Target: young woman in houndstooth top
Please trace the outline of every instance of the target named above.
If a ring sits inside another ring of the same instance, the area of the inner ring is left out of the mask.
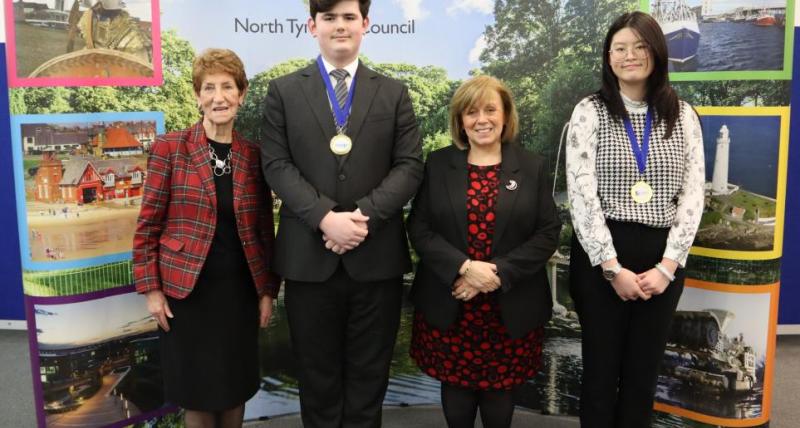
[[[570,289],[582,327],[583,376],[580,404],[581,422],[583,427],[649,427],[659,364],[662,358],[673,315],[683,288],[684,266],[703,211],[705,177],[701,129],[698,117],[690,105],[680,100],[669,83],[667,46],[661,29],[656,21],[644,12],[622,14],[611,26],[604,41],[602,87],[598,92],[582,100],[575,108],[571,119],[567,148],[567,185],[574,231],[570,267]]]

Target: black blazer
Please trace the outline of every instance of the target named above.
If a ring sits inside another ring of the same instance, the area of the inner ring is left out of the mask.
[[[270,81],[264,109],[264,133],[261,146],[263,171],[267,182],[283,202],[280,212],[280,223],[276,238],[273,269],[287,279],[299,281],[320,282],[330,278],[341,261],[350,276],[359,281],[376,281],[399,276],[411,270],[408,248],[402,217],[402,208],[413,196],[421,181],[423,173],[420,137],[407,89],[402,83],[379,74],[360,64],[356,73],[356,86],[347,133],[353,141],[352,152],[343,156],[334,155],[329,148],[329,140],[337,133],[325,87],[316,64],[312,63],[308,67]],[[369,218],[369,235],[362,244],[341,256],[325,248],[317,226],[328,211],[351,211],[357,208]]]
[[[521,337],[531,330],[546,323],[551,318],[552,298],[545,269],[546,263],[556,249],[561,226],[551,194],[543,159],[512,143],[502,145],[499,195],[495,207],[496,221],[490,262],[496,264],[501,282],[499,301],[502,317],[511,337]],[[467,258],[467,228],[466,195],[468,182],[467,171],[467,151],[451,146],[430,153],[426,163],[423,184],[415,199],[408,223],[410,240],[420,258],[411,294],[417,310],[421,311],[431,325],[444,330],[457,320],[460,303],[451,295],[452,285],[457,278],[460,267]],[[516,183],[516,190],[509,189],[512,180]]]

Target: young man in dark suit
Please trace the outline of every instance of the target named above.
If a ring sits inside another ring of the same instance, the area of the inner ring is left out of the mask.
[[[300,398],[303,423],[307,427],[379,427],[381,422],[381,406],[388,383],[389,368],[399,323],[402,289],[402,275],[411,269],[401,209],[411,199],[421,181],[423,170],[420,139],[407,88],[401,83],[381,75],[359,63],[358,54],[362,37],[368,26],[369,0],[311,0],[308,27],[319,43],[320,55],[314,64],[270,82],[264,113],[265,129],[262,144],[262,165],[266,180],[283,202],[275,249],[274,269],[286,279],[285,300],[294,351],[299,365]]]

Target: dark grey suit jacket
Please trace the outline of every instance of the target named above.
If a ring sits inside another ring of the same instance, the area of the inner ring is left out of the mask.
[[[264,133],[261,146],[263,171],[267,182],[283,202],[274,253],[274,270],[289,280],[317,282],[326,280],[333,274],[341,260],[350,276],[359,281],[376,281],[399,276],[411,270],[407,241],[402,218],[402,208],[413,196],[421,182],[423,171],[420,136],[407,89],[402,83],[379,74],[360,64],[356,73],[356,86],[347,133],[353,141],[352,152],[343,156],[334,155],[329,148],[329,140],[337,133],[324,83],[315,62],[303,69],[270,81],[264,109]],[[341,256],[325,248],[318,225],[328,211],[350,211],[357,208],[369,218],[369,235],[362,244]]]
[[[499,302],[503,319],[511,337],[522,337],[529,331],[547,322],[551,318],[552,299],[545,269],[546,263],[556,249],[561,226],[550,191],[548,176],[542,158],[513,143],[505,143],[502,148],[499,192],[495,207],[496,222],[491,250],[492,258],[488,262],[496,264],[501,282]],[[417,310],[422,312],[429,323],[443,330],[457,320],[460,302],[451,295],[452,286],[467,255],[467,152],[451,146],[431,153],[426,161],[424,181],[415,199],[408,222],[410,240],[420,257],[412,290],[412,298]],[[513,179],[517,187],[509,185]]]

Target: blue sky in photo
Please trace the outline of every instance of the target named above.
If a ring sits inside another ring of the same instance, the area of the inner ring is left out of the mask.
[[[746,190],[772,198],[776,197],[780,135],[780,117],[776,116],[701,116],[703,129],[706,173],[706,181],[712,181],[718,135],[722,125],[728,125],[730,142],[729,151],[729,165],[728,182],[740,186]]]
[[[154,330],[156,324],[147,310],[144,297],[134,292],[80,302],[50,305],[36,304],[34,306],[39,345],[45,349],[72,347],[102,342],[119,336],[137,334]]]
[[[180,37],[188,40],[197,51],[210,47],[225,47],[233,50],[243,58],[249,77],[286,60],[296,58],[314,58],[318,52],[317,42],[309,33],[293,34],[288,20],[294,19],[297,24],[305,25],[309,11],[302,0],[277,0],[265,1],[231,0],[221,3],[204,3],[187,0],[161,0],[161,29],[175,29]],[[413,18],[415,25],[415,34],[367,34],[363,41],[360,51],[372,61],[391,63],[403,62],[419,66],[432,65],[446,69],[450,78],[465,78],[471,69],[480,68],[475,48],[487,25],[494,23],[493,0],[382,0],[373,2],[369,15],[372,24],[405,24]],[[243,22],[247,19],[252,23],[279,23],[283,25],[282,32],[268,33],[236,32],[236,18]]]
[[[720,309],[733,312],[734,316],[723,332],[727,336],[733,338],[742,333],[747,344],[753,347],[760,360],[766,356],[768,330],[770,310],[770,295],[766,293],[760,294],[730,293],[707,290],[688,286],[684,288],[677,310],[692,311],[698,311],[708,309]]]

